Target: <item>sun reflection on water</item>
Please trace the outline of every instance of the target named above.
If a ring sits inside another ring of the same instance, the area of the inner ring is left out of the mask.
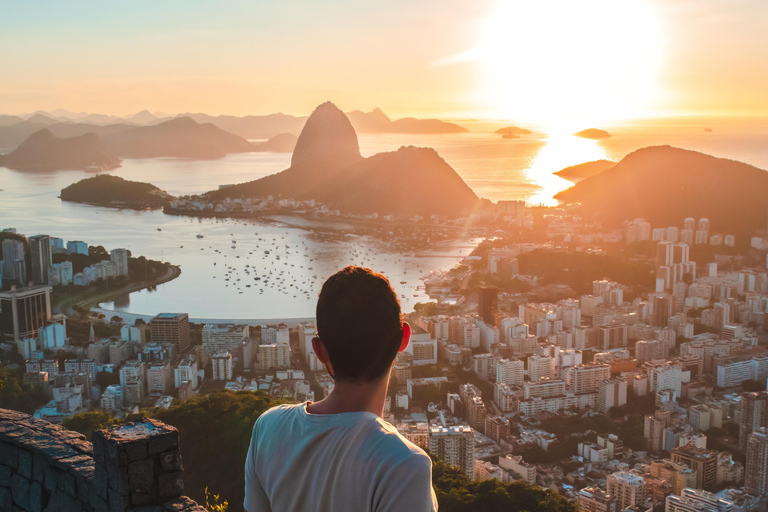
[[[573,165],[601,159],[608,159],[607,153],[598,141],[578,137],[571,135],[552,135],[533,158],[531,165],[523,171],[533,185],[541,188],[527,199],[527,204],[534,205],[556,206],[558,203],[554,195],[572,186],[571,182],[552,173]]]

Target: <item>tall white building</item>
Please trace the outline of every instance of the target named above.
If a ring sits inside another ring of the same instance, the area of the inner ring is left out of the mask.
[[[565,371],[567,389],[577,394],[598,392],[601,381],[610,379],[610,366],[607,364],[583,364],[578,366],[568,367]]]
[[[249,336],[249,329],[248,325],[242,324],[204,324],[202,331],[202,344],[208,356],[223,352],[236,353],[237,350]]]
[[[228,352],[219,352],[221,353],[214,354],[211,359],[212,363],[212,376],[213,380],[221,380],[228,381],[232,380],[233,372],[232,355]]]
[[[535,354],[528,357],[528,371],[530,380],[534,382],[544,378],[551,378],[555,376],[555,365],[554,358]]]
[[[768,429],[761,427],[749,434],[747,441],[747,455],[745,471],[745,480],[744,487],[747,492],[755,496],[760,496],[768,493]]]
[[[496,364],[496,382],[505,384],[509,386],[522,386],[524,381],[524,364],[522,360],[516,359],[499,359]]]
[[[598,407],[604,414],[608,414],[611,408],[616,407],[620,407],[626,404],[627,400],[627,385],[626,381],[619,379],[609,379],[601,382],[599,386],[598,401]]]
[[[25,260],[24,245],[22,241],[10,239],[5,239],[2,243],[3,264],[2,273],[5,279],[14,280],[24,284],[26,280],[26,275],[17,275],[19,267],[15,262],[19,261],[23,262]]]
[[[607,476],[607,490],[608,494],[615,496],[617,500],[617,510],[622,510],[635,505],[642,505],[646,497],[645,482],[642,476],[625,471],[618,471]]]
[[[183,382],[188,381],[193,390],[198,388],[198,365],[196,360],[190,356],[185,356],[178,364],[174,371],[174,385],[177,389]]]
[[[113,412],[119,410],[123,405],[123,395],[122,388],[118,385],[109,385],[104,391],[101,396],[100,403],[101,408],[107,411]]]
[[[654,393],[660,390],[669,389],[674,390],[679,397],[684,376],[686,373],[689,381],[690,371],[683,372],[681,364],[667,361],[660,364],[645,363],[648,369],[649,385],[649,392]]]
[[[118,248],[110,251],[110,256],[111,262],[115,264],[115,271],[117,276],[129,276],[129,263],[128,250],[123,248]]]
[[[288,345],[278,344],[272,344],[270,345],[259,345],[258,350],[258,368],[263,370],[278,369],[284,369],[290,367],[290,348]]]
[[[152,364],[147,368],[146,375],[148,391],[149,394],[156,393],[166,395],[170,393],[173,383],[173,369],[168,361]]]
[[[471,361],[474,373],[478,375],[481,379],[485,379],[492,380],[496,379],[497,365],[498,358],[488,353],[480,354],[472,356]]]
[[[280,325],[262,326],[261,331],[261,344],[268,345],[274,344],[283,345],[289,345],[289,340],[290,340],[288,327],[284,324],[278,324]]]
[[[66,346],[66,325],[65,320],[61,322],[53,322],[39,329],[38,334],[40,341],[40,345],[42,349],[57,350]]]
[[[472,428],[465,425],[460,426],[438,427],[431,427],[429,437],[429,453],[439,459],[443,460],[450,465],[460,468],[465,475],[470,479],[474,479],[474,447],[475,443],[474,432]]]
[[[731,512],[733,509],[733,503],[713,493],[704,490],[691,488],[684,488],[679,495],[671,495],[666,498],[666,505],[665,512]]]

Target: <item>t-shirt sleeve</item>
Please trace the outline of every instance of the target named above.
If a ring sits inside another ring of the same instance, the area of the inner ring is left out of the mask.
[[[258,448],[258,421],[253,428],[251,443],[248,452],[245,465],[245,486],[244,501],[243,505],[246,512],[271,512],[271,505],[269,500],[258,476],[255,465]]]
[[[431,460],[426,454],[414,454],[391,468],[379,483],[376,493],[377,498],[374,508],[375,512],[401,512],[405,511],[422,512],[437,512],[437,501],[432,485]]]

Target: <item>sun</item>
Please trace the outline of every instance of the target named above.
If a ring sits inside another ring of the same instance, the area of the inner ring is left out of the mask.
[[[662,41],[659,17],[647,0],[499,0],[482,26],[482,42],[474,52],[482,64],[483,82],[478,91],[479,100],[487,111],[506,119],[543,124],[549,132],[567,132],[600,125],[611,120],[625,119],[639,116],[659,99],[658,75],[662,59]]]

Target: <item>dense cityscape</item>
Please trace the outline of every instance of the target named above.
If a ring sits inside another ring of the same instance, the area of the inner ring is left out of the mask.
[[[523,481],[561,494],[589,512],[648,511],[748,512],[763,509],[768,491],[768,350],[765,346],[764,321],[768,305],[768,276],[765,271],[767,240],[761,232],[741,247],[733,234],[711,232],[708,219],[681,218],[681,225],[659,228],[639,218],[610,231],[585,221],[566,208],[528,208],[521,202],[500,202],[491,225],[505,224],[450,271],[424,276],[424,287],[433,301],[420,304],[407,318],[414,331],[409,345],[395,360],[384,415],[404,437],[473,480]],[[104,285],[131,279],[133,255],[124,249],[106,250],[46,235],[26,237],[7,227],[2,234],[3,289],[0,293],[4,388],[15,378],[17,387],[38,400],[34,417],[63,424],[89,411],[100,411],[118,420],[152,408],[166,409],[195,397],[228,390],[262,392],[289,402],[317,401],[333,391],[333,380],[313,352],[314,324],[289,319],[273,324],[194,323],[185,312],[169,312],[130,321],[63,305],[73,289],[101,290]],[[586,255],[590,258],[615,257],[627,268],[643,261],[645,271],[621,282],[622,268],[610,268],[609,275],[592,278],[574,263]],[[530,272],[527,257],[541,258],[559,256],[562,267],[580,273],[580,281],[562,281]]]

